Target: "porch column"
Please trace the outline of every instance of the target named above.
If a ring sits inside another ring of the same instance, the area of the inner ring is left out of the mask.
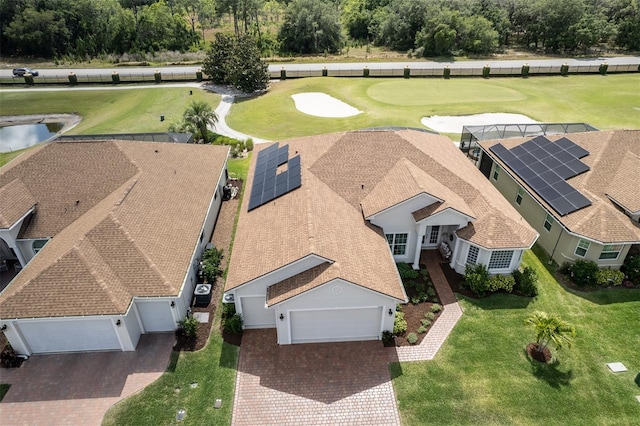
[[[415,270],[419,270],[420,266],[419,265],[420,258],[422,245],[422,240],[426,232],[426,227],[419,227],[417,237],[415,253],[414,257],[414,261],[411,267]]]
[[[455,245],[452,251],[453,251],[451,258],[451,260],[449,266],[453,269],[455,270],[455,263],[459,253],[460,247],[460,241],[458,237],[454,238]]]

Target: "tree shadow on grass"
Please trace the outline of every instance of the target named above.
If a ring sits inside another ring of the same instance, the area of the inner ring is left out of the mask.
[[[534,377],[545,382],[555,389],[558,389],[564,386],[570,386],[574,376],[572,369],[563,372],[560,368],[560,361],[556,359],[549,363],[542,363],[530,357],[525,349],[524,351],[525,355],[531,366],[532,373]]]

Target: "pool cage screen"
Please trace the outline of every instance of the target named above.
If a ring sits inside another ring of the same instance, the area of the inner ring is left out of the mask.
[[[477,161],[480,153],[480,148],[477,141],[533,136],[561,134],[597,131],[598,129],[586,123],[529,123],[527,124],[505,124],[477,125],[463,126],[459,148],[470,158]]]

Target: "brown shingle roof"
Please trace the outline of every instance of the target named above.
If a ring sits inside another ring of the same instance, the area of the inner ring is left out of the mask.
[[[3,200],[0,204],[0,228],[8,228],[12,225],[26,213],[36,204],[36,200],[22,181],[18,178],[11,181],[0,188],[0,200]]]
[[[0,295],[0,318],[90,315],[125,313],[133,297],[178,296],[190,264],[191,257],[199,240],[204,219],[226,161],[228,148],[206,145],[119,141],[87,142],[56,142],[46,146],[30,156],[13,160],[19,162],[6,170],[0,168],[0,183],[8,173],[19,176],[38,201],[38,229],[54,232],[53,237]],[[73,178],[69,182],[53,177],[48,184],[50,191],[32,190],[54,171]],[[74,210],[77,194],[83,194],[78,209]],[[93,193],[85,182],[91,182],[95,187]],[[38,301],[32,300],[34,290],[38,295]],[[62,187],[58,191],[52,182]]]
[[[489,248],[529,247],[538,235],[519,215],[515,210],[446,137],[418,131],[377,131],[373,130],[331,134],[288,140],[290,154],[300,153],[302,168],[302,187],[249,212],[246,208],[252,183],[255,157],[251,165],[244,202],[240,215],[226,286],[228,291],[304,257],[315,254],[334,262],[316,268],[277,284],[269,289],[268,304],[274,304],[335,278],[339,278],[403,300],[404,293],[387,243],[380,229],[369,224],[363,217],[363,212],[379,211],[423,191],[444,199],[446,204],[480,220],[494,218],[495,225],[485,232],[469,233],[468,239]],[[398,182],[406,181],[400,190],[395,191]],[[508,233],[510,236],[499,236],[494,233]],[[478,198],[483,200],[482,204],[475,203]]]
[[[615,199],[623,206],[638,207],[640,193],[637,189],[640,178],[640,169],[638,161],[640,154],[640,130],[620,130],[614,131],[588,132],[563,135],[546,136],[549,140],[554,141],[566,137],[589,152],[590,154],[580,160],[590,167],[589,171],[567,180],[569,184],[578,190],[591,201],[591,205],[561,217],[545,201],[529,188],[528,192],[559,222],[571,232],[603,243],[626,242],[640,242],[640,225],[632,221],[609,199],[608,195]],[[489,148],[500,141],[508,150],[530,139],[531,138],[516,138],[503,140],[485,141],[480,143],[485,152],[489,153],[502,167],[508,170],[507,166],[490,153]],[[526,189],[526,184],[512,172],[514,179]]]

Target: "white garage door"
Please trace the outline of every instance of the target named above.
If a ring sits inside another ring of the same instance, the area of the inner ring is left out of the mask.
[[[242,314],[243,322],[245,328],[271,328],[275,327],[275,314],[273,309],[265,309],[265,296],[258,296],[256,297],[241,297]]]
[[[300,343],[334,341],[374,340],[380,338],[382,307],[374,308],[344,309],[301,311],[290,311],[291,343]]]
[[[111,350],[122,350],[111,321],[107,319],[103,320],[86,319],[86,320],[51,321],[19,323],[18,328],[33,353],[42,353]]]
[[[161,332],[172,331],[177,328],[177,324],[173,318],[172,313],[172,309],[168,301],[154,302],[148,302],[136,301],[136,305],[142,321],[145,333],[154,332]]]

